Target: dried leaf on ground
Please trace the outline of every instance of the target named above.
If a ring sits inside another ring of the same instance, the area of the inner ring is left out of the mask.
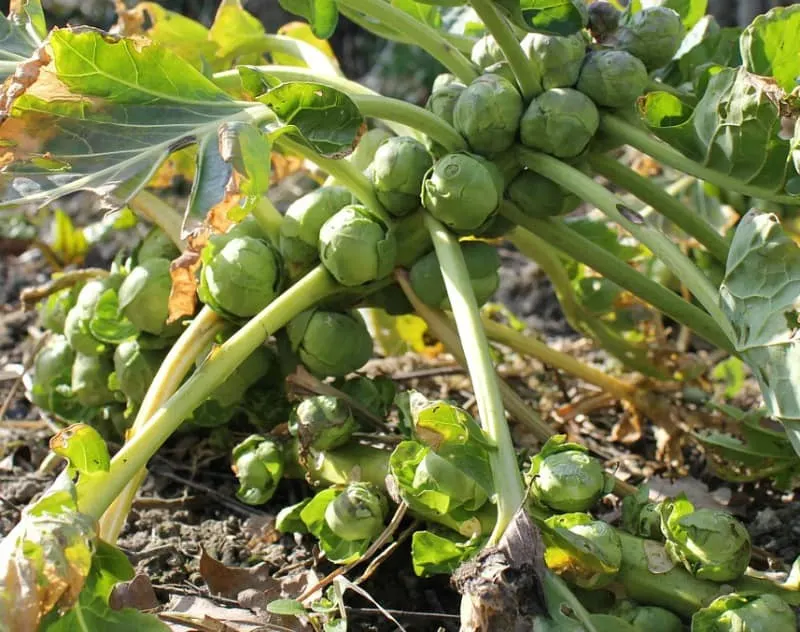
[[[267,565],[263,563],[251,568],[229,567],[214,559],[202,549],[199,564],[199,571],[206,583],[211,594],[231,599],[237,599],[239,594],[244,590],[253,589],[270,594],[275,598],[280,597],[280,583],[272,578]]]

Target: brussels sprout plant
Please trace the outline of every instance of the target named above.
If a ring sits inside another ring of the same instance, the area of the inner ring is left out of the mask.
[[[682,496],[655,503],[539,415],[548,385],[531,386],[523,398],[506,376],[506,357],[527,356],[603,391],[559,409],[565,432],[581,433],[575,416],[587,406],[621,403],[627,418],[608,430],[614,441],[637,442],[655,425],[662,452],[697,438],[742,461],[725,472],[739,483],[778,473],[788,485],[800,447],[797,310],[800,281],[800,249],[781,224],[800,203],[796,36],[799,8],[779,6],[738,33],[702,17],[702,4],[552,2],[281,0],[280,7],[306,21],[269,35],[238,0],[224,1],[210,28],[150,3],[124,9],[112,32],[76,27],[48,29],[38,0],[27,0],[1,18],[0,209],[45,205],[84,189],[101,195],[104,207],[155,225],[140,242],[121,249],[107,269],[72,270],[86,252],[66,229],[44,251],[58,271],[48,283],[27,293],[49,335],[38,348],[24,383],[30,400],[64,427],[52,440],[53,452],[70,462],[59,480],[27,509],[0,546],[0,629],[75,629],[97,615],[108,629],[140,614],[142,630],[159,624],[154,615],[110,608],[106,554],[120,533],[152,456],[174,434],[230,447],[239,503],[274,503],[279,528],[316,542],[327,561],[351,567],[376,554],[365,575],[409,537],[413,567],[419,575],[456,572],[464,629],[632,629],[676,629],[675,614],[696,631],[761,629],[764,619],[789,630],[798,590],[748,571],[753,547],[746,527],[726,512],[696,508]],[[616,359],[615,368],[592,366],[527,334],[497,306],[482,307],[500,285],[500,249],[510,245],[548,277],[570,326]],[[382,38],[413,45],[434,58],[440,74],[418,101],[389,98],[345,76],[327,44],[340,15]],[[748,366],[782,432],[740,423],[743,441],[696,428],[713,414],[688,395],[721,379],[701,362],[716,357]],[[443,348],[464,368],[474,390],[474,405],[425,397],[375,378],[403,339],[431,354]],[[315,629],[344,629],[343,582],[335,575],[330,594],[315,586],[288,608]],[[495,608],[465,575],[470,571],[503,585],[513,576],[532,581],[526,604]],[[192,180],[180,212],[157,189],[177,176]],[[530,548],[522,569],[507,567],[520,540]],[[125,439],[112,458],[102,437],[110,428]],[[283,477],[308,482],[282,492]],[[613,602],[636,601],[636,612]]]

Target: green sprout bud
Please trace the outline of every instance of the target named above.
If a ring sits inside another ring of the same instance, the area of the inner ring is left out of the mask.
[[[380,376],[373,379],[361,376],[349,379],[339,386],[340,390],[356,400],[362,405],[379,417],[386,417],[394,401],[396,390],[394,381],[388,377]]]
[[[533,492],[538,500],[553,510],[565,512],[578,512],[588,510],[599,498],[613,489],[613,478],[605,473],[600,462],[589,455],[584,447],[577,444],[567,443],[563,434],[549,439],[540,452],[532,461],[529,475]]]
[[[764,631],[775,632],[795,632],[797,628],[795,613],[779,596],[771,594],[743,593],[733,593],[719,597],[693,615],[691,627],[692,632],[760,632]]]
[[[622,12],[611,3],[603,0],[598,0],[590,4],[588,8],[589,20],[588,28],[595,40],[599,43],[603,43],[616,33],[619,26]]]
[[[625,497],[622,502],[622,524],[624,529],[634,535],[648,539],[659,540],[664,539],[661,530],[661,517],[659,504],[649,501],[649,492],[647,487],[640,487],[636,493]]]
[[[120,343],[115,350],[113,358],[114,369],[119,390],[125,395],[129,402],[138,405],[143,401],[148,389],[154,378],[163,359],[164,355],[163,351],[143,349],[137,338]]]
[[[72,365],[71,384],[72,392],[80,404],[89,407],[97,407],[116,402],[116,398],[108,386],[108,380],[114,368],[111,359],[107,356],[86,355],[78,352]]]
[[[180,251],[164,231],[157,227],[153,227],[145,236],[134,253],[135,261],[139,264],[151,259],[162,259],[173,260],[180,255]]]
[[[622,563],[622,543],[614,528],[605,522],[596,520],[584,513],[569,513],[549,517],[545,522],[548,526],[554,528],[564,528],[573,534],[587,541],[592,547],[590,555],[596,558],[589,563],[579,558],[569,558],[558,546],[553,544],[552,535],[545,535],[545,542],[547,546],[545,553],[545,561],[548,566],[579,587],[594,590],[608,585],[615,577]],[[583,554],[583,547],[578,548]]]
[[[353,204],[344,207],[323,224],[319,236],[319,247],[320,259],[325,267],[341,284],[349,287],[361,285],[387,276],[392,270],[395,264],[397,245],[394,233],[384,221],[369,211],[365,206]]]
[[[647,70],[643,62],[626,51],[616,50],[601,50],[592,52],[587,56],[579,76],[576,88],[594,101],[599,106],[618,108],[629,106],[644,93],[648,80]]]
[[[94,279],[86,283],[78,294],[75,304],[67,315],[64,324],[64,333],[70,345],[77,352],[89,355],[99,355],[107,350],[107,345],[100,341],[92,334],[90,326],[95,313],[95,309],[104,293],[109,290],[118,290],[122,281],[122,276],[116,274],[100,279]]]
[[[411,137],[393,137],[382,144],[378,149],[372,164],[371,179],[377,198],[391,215],[402,216],[417,209],[420,205],[420,190],[425,175],[432,166],[433,160],[423,144]]]
[[[516,137],[523,109],[523,100],[513,83],[498,75],[486,74],[478,77],[462,92],[456,103],[453,114],[453,125],[464,137],[474,151],[484,154],[492,154],[501,152],[511,147]]]
[[[675,614],[663,608],[654,606],[639,606],[629,601],[623,601],[612,610],[612,614],[631,624],[638,632],[682,632],[683,626],[681,619]]]
[[[315,375],[341,377],[358,369],[366,363],[372,355],[373,347],[372,338],[361,316],[356,311],[338,312],[315,310],[309,310],[302,313],[288,323],[286,329],[292,350],[297,353],[302,363]]]
[[[435,77],[431,89],[432,93],[451,85],[459,85],[463,88],[466,87],[464,83],[459,80],[454,74],[448,73],[441,73]]]
[[[446,496],[451,507],[461,506],[469,510],[476,510],[488,501],[488,496],[483,488],[478,484],[476,480],[431,449],[428,449],[415,471],[412,485],[415,490],[434,489]],[[442,513],[447,513],[449,507]]]
[[[215,309],[225,314],[243,318],[255,315],[271,303],[278,294],[282,283],[281,261],[276,251],[266,240],[250,237],[240,237],[229,240],[221,249],[212,253],[208,259],[204,259],[201,275],[201,299]]]
[[[348,541],[354,541],[372,539],[384,530],[384,522],[388,513],[388,502],[383,493],[375,486],[369,483],[355,482],[349,484],[326,508],[324,516],[326,523],[333,533],[343,540]]]
[[[720,582],[729,582],[742,576],[748,566],[751,553],[750,535],[745,527],[735,518],[722,510],[702,509],[695,510],[692,504],[684,498],[664,501],[661,506],[661,528],[666,541],[666,549],[672,559],[677,563],[681,563],[697,578]]]
[[[165,332],[168,328],[167,321],[169,310],[169,299],[172,283],[170,273],[170,261],[164,258],[152,258],[144,261],[133,269],[123,282],[119,290],[119,304],[122,312],[138,330],[158,336]]]
[[[675,10],[662,6],[653,6],[645,8],[629,17],[625,22],[618,35],[618,48],[627,51],[641,60],[649,70],[659,68],[670,62],[677,51],[683,39],[684,33],[684,28],[679,15]]]
[[[80,287],[74,286],[60,290],[50,295],[39,304],[38,310],[42,324],[46,329],[54,333],[63,334],[67,315],[75,304]]]
[[[287,263],[305,266],[313,263],[318,257],[320,229],[324,223],[345,206],[352,202],[352,196],[347,188],[339,186],[325,186],[304,195],[296,200],[288,207],[280,227],[280,251]]]
[[[343,401],[335,397],[326,395],[321,395],[308,398],[301,402],[294,410],[289,421],[289,429],[292,435],[298,437],[301,445],[306,449],[310,448],[320,451],[329,450],[346,444],[357,429],[358,425],[348,405]]]
[[[582,153],[599,127],[599,113],[591,99],[579,91],[568,88],[550,89],[534,99],[525,112],[520,122],[520,136],[522,143],[528,147],[540,150],[560,158],[572,158]]]
[[[466,86],[460,83],[454,83],[435,89],[431,94],[426,103],[426,108],[448,124],[453,125],[453,115],[456,103],[459,97],[466,88]]]
[[[542,87],[545,91],[555,88],[564,88],[573,86],[577,81],[586,52],[587,42],[582,32],[567,36],[550,35],[539,33],[529,33],[521,40],[521,45],[532,65],[539,68],[537,75],[541,76]]]
[[[477,302],[480,306],[487,301],[499,286],[499,268],[501,264],[496,248],[484,242],[476,241],[467,241],[460,244]],[[418,260],[410,269],[410,283],[415,292],[423,302],[434,308],[449,309],[450,305],[436,252],[431,252]]]
[[[68,384],[71,378],[71,368],[76,354],[64,336],[54,334],[38,352],[33,363],[32,391],[34,403],[49,410],[49,397],[56,387],[62,384]]]
[[[238,479],[240,485],[236,495],[244,503],[250,505],[259,505],[268,502],[272,497],[283,474],[284,462],[281,447],[274,441],[259,435],[251,435],[232,449],[232,468]]]
[[[422,199],[425,208],[437,219],[458,232],[468,232],[478,229],[495,213],[500,203],[504,187],[502,174],[494,164],[478,156],[464,152],[460,152],[447,155],[440,159],[428,173],[423,184]]]
[[[564,213],[568,206],[566,202],[567,197],[563,189],[553,181],[534,172],[526,170],[517,175],[511,182],[507,190],[507,195],[517,206],[522,212],[531,217],[543,219],[558,216]]]
[[[485,35],[476,41],[472,48],[471,55],[471,61],[482,69],[492,64],[506,60],[503,52],[493,36],[491,35]]]

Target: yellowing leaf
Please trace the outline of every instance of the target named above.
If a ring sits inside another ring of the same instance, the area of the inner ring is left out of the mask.
[[[414,315],[402,315],[395,318],[395,327],[397,332],[401,339],[408,343],[413,350],[422,355],[430,358],[434,358],[444,352],[444,345],[440,342],[431,342],[429,337],[427,337],[428,331],[427,325],[424,320]]]
[[[338,64],[334,51],[327,40],[317,38],[307,23],[298,21],[294,21],[284,25],[278,30],[278,34],[287,36],[310,44],[329,58]],[[303,60],[291,55],[276,52],[271,54],[274,63],[281,65],[306,65]]]
[[[53,219],[53,231],[51,248],[57,255],[65,266],[72,263],[82,263],[88,249],[88,243],[82,230],[76,227],[69,216],[61,210],[56,210]]]

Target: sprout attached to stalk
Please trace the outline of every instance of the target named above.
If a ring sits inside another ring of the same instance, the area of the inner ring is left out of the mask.
[[[478,241],[467,241],[460,244],[470,277],[471,284],[479,306],[486,302],[494,293],[499,285],[499,269],[501,262],[496,248],[484,242]],[[435,252],[431,252],[418,260],[411,268],[409,278],[412,287],[421,300],[429,306],[440,309],[449,309],[450,305],[440,266]]]
[[[638,489],[636,493],[625,497],[622,502],[622,525],[625,530],[634,535],[648,539],[657,540],[663,540],[663,535],[661,529],[661,517],[659,504],[649,501],[649,489],[644,486]]]
[[[615,35],[620,23],[622,12],[613,4],[604,0],[598,0],[589,4],[588,11],[589,20],[588,25],[589,31],[597,42],[602,44]]]
[[[536,499],[550,509],[565,512],[575,512],[586,511],[604,495],[612,491],[614,483],[613,477],[605,473],[600,462],[589,455],[587,449],[582,445],[566,442],[566,435],[557,435],[548,440],[537,455],[533,458],[529,474],[531,489]]]
[[[751,545],[749,532],[738,520],[726,512],[720,510],[702,509],[695,510],[691,502],[684,497],[664,501],[661,505],[661,528],[666,541],[666,550],[674,561],[682,564],[697,578],[720,582],[727,582],[735,580],[743,575],[748,566],[751,553]]]
[[[297,437],[303,449],[313,449],[319,451],[334,449],[347,443],[354,432],[358,430],[358,425],[348,405],[343,401],[335,397],[327,395],[320,395],[307,398],[297,405],[292,414],[289,421],[289,429],[292,435]]]
[[[170,273],[170,260],[163,258],[149,258],[132,269],[119,288],[119,304],[122,312],[138,330],[158,336],[175,330],[175,326],[167,325],[169,309],[168,303],[172,284]]]
[[[479,156],[464,152],[449,154],[440,159],[428,173],[423,184],[422,199],[425,208],[437,219],[455,231],[465,233],[476,230],[486,223],[496,212],[502,198],[504,183],[502,174],[495,165]]]
[[[319,249],[320,259],[325,267],[338,282],[349,287],[358,286],[387,276],[393,269],[397,253],[397,245],[394,232],[388,224],[363,205],[351,204],[341,209],[323,224],[319,236]]]
[[[476,78],[459,96],[453,111],[453,125],[464,137],[473,150],[482,154],[495,154],[509,149],[513,144],[517,134],[523,109],[522,97],[513,83],[498,75],[485,74]]]
[[[150,259],[163,258],[171,261],[180,255],[180,251],[167,234],[160,227],[155,226],[147,233],[133,253],[134,259],[138,265]]]
[[[693,615],[691,628],[692,632],[794,632],[797,628],[796,616],[792,609],[778,595],[750,593],[733,593],[719,597]]]
[[[617,50],[598,50],[588,54],[579,75],[576,89],[592,99],[599,107],[622,108],[632,104],[644,93],[648,80],[647,70],[643,62],[627,51]]]
[[[268,502],[272,497],[283,474],[284,466],[283,454],[279,445],[271,439],[258,435],[251,435],[232,449],[232,468],[240,484],[236,497],[248,505],[259,505]]]
[[[506,193],[509,198],[522,212],[531,217],[542,219],[559,216],[571,210],[571,203],[572,196],[567,195],[564,189],[551,180],[541,175],[531,171],[525,170],[516,176],[508,186]]]
[[[288,323],[286,329],[291,347],[308,370],[319,377],[340,377],[357,370],[369,360],[373,351],[373,341],[364,321],[357,311],[339,312],[311,309],[300,314]]]
[[[506,60],[503,52],[495,39],[491,34],[487,34],[477,40],[472,48],[471,55],[472,62],[482,69],[483,69],[495,63]]]
[[[541,77],[541,84],[544,91],[556,88],[565,88],[573,86],[577,82],[583,60],[585,56],[588,42],[582,31],[568,36],[563,36],[539,33],[529,33],[521,40],[521,46],[535,69],[534,74]]]
[[[68,313],[64,323],[64,333],[71,347],[77,352],[89,355],[100,355],[108,350],[108,345],[97,338],[92,331],[92,322],[95,316],[95,311],[106,292],[117,292],[123,280],[123,276],[119,274],[114,274],[101,279],[94,279],[86,283],[78,294],[75,304]]]
[[[434,88],[426,103],[426,108],[448,124],[453,125],[453,119],[455,106],[459,97],[466,88],[464,84],[456,81],[451,83]]]
[[[649,71],[659,68],[670,62],[680,46],[684,36],[684,28],[679,14],[674,10],[665,6],[652,6],[644,8],[627,18],[619,31],[617,39],[619,48],[628,52],[640,59]]]
[[[64,326],[67,315],[75,304],[81,286],[75,286],[60,290],[51,294],[39,304],[38,309],[39,314],[43,327],[49,331],[58,334],[64,334]]]
[[[533,100],[520,120],[520,139],[525,146],[545,152],[560,158],[574,158],[584,151],[599,127],[599,112],[591,99],[581,92],[568,88],[556,88],[545,92]]]
[[[87,407],[100,407],[117,401],[114,394],[108,385],[109,378],[113,370],[112,360],[107,355],[99,356],[77,353],[72,366],[71,383],[71,389],[78,402]]]
[[[434,162],[423,144],[411,137],[393,137],[384,142],[376,151],[370,174],[377,198],[389,213],[395,216],[403,216],[417,209],[420,205],[420,191],[423,179]]]
[[[31,399],[38,406],[49,411],[55,411],[56,407],[54,400],[58,395],[58,390],[68,390],[71,379],[71,368],[75,358],[75,352],[63,335],[53,335],[39,351],[34,359],[31,392]]]
[[[113,360],[117,387],[126,397],[130,405],[138,406],[142,402],[154,378],[165,355],[163,351],[145,349],[137,338],[119,343],[115,350]]]

